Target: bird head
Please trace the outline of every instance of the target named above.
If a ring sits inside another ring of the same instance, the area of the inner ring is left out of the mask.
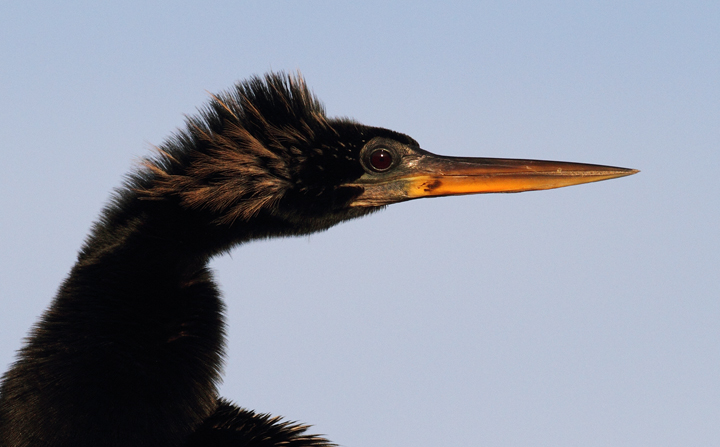
[[[423,150],[412,137],[391,130],[363,125],[348,119],[327,117],[322,105],[309,90],[301,77],[272,73],[239,83],[231,90],[212,97],[208,106],[196,117],[188,118],[188,128],[159,148],[160,156],[147,162],[148,171],[142,192],[149,198],[176,198],[183,207],[208,213],[216,225],[231,226],[254,220],[270,223],[284,233],[302,234],[324,229],[342,221],[367,214],[393,203],[424,197],[497,192],[515,192],[554,188],[624,176],[637,172],[629,169],[583,164],[526,160],[454,157],[439,156]]]

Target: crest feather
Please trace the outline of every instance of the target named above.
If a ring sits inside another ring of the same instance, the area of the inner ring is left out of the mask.
[[[250,219],[264,208],[278,201],[293,184],[291,164],[303,162],[304,154],[296,148],[309,145],[319,132],[333,131],[321,102],[309,91],[302,77],[278,73],[270,73],[237,84],[233,89],[216,95],[211,94],[211,100],[198,116],[187,118],[187,127],[160,147],[158,156],[144,161],[145,170],[140,174],[145,180],[140,191],[145,198],[159,199],[171,197],[179,198],[181,204],[191,209],[207,209],[219,215],[218,222],[229,224],[238,219]]]

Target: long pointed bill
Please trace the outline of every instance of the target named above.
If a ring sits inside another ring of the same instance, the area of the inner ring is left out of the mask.
[[[550,189],[616,178],[634,174],[638,170],[598,165],[565,162],[530,160],[452,157],[440,156],[424,151],[408,161],[402,163],[385,176],[368,176],[356,182],[364,187],[364,191],[352,204],[356,206],[378,206],[416,198],[483,193],[506,193]]]
[[[408,198],[481,193],[503,193],[550,189],[610,179],[635,174],[637,170],[597,165],[563,162],[532,160],[436,157],[423,164],[429,172],[403,179],[408,185]]]

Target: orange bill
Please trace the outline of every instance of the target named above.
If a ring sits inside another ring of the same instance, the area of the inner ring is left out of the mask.
[[[352,203],[356,206],[377,206],[416,198],[485,193],[506,193],[550,189],[611,179],[636,174],[639,170],[599,165],[566,162],[531,160],[455,157],[440,156],[423,151],[398,164],[390,173],[365,176],[356,183],[364,188],[364,192]]]

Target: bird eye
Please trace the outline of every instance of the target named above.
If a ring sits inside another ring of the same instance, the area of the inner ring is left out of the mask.
[[[369,157],[369,163],[371,168],[377,172],[381,172],[389,169],[393,162],[392,154],[386,149],[382,148],[378,148],[371,153]]]

